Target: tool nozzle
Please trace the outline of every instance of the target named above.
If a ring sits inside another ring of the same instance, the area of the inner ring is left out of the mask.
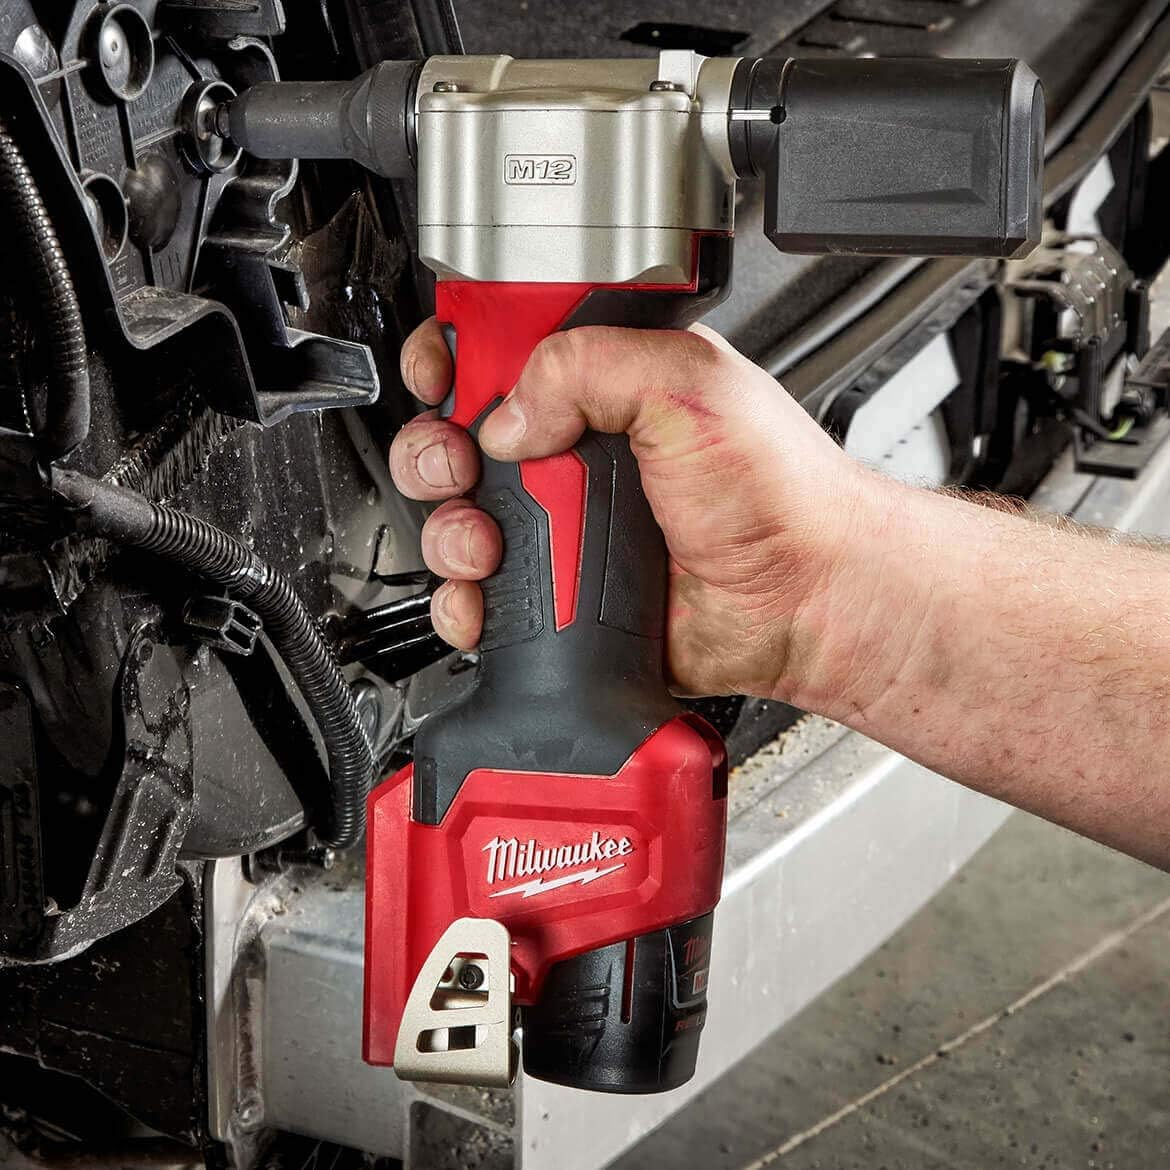
[[[421,62],[386,61],[349,82],[265,82],[252,87],[214,111],[215,130],[255,157],[271,159],[349,159],[386,178],[404,178],[414,174],[414,93]]]

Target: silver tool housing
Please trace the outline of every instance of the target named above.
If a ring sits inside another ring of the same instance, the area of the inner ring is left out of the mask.
[[[419,258],[442,278],[487,281],[524,281],[537,271],[544,282],[683,284],[691,280],[695,232],[730,232],[734,219],[734,171],[726,142],[730,92],[737,59],[706,59],[694,53],[667,51],[656,60],[519,61],[507,56],[430,58],[422,69],[417,90]]]

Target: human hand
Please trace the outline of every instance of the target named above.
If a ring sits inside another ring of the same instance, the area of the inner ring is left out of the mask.
[[[586,428],[629,433],[647,497],[665,535],[670,559],[666,654],[671,684],[690,694],[741,693],[776,698],[839,720],[933,770],[1168,869],[1170,796],[1162,765],[1170,742],[1170,725],[1164,717],[1170,645],[1162,615],[1170,576],[1164,549],[1103,542],[1067,525],[1044,524],[954,496],[905,486],[854,463],[772,379],[707,329],[663,333],[584,326],[549,337],[533,353],[516,386],[479,429],[483,449],[496,459],[537,459],[569,448]],[[502,539],[492,520],[465,498],[479,475],[479,455],[468,433],[432,414],[405,425],[391,446],[391,471],[401,491],[416,499],[445,500],[423,527],[423,554],[430,569],[451,579],[436,592],[433,613],[437,631],[453,645],[472,648],[480,635],[483,607],[478,585],[498,564]],[[434,320],[422,324],[403,347],[404,380],[422,400],[434,404],[445,396],[453,371]]]
[[[652,331],[588,326],[552,335],[537,347],[512,391],[479,428],[483,451],[500,460],[534,459],[570,448],[586,428],[613,433],[628,431],[649,503],[665,535],[669,556],[667,667],[672,686],[687,694],[741,693],[796,700],[833,688],[832,663],[848,651],[827,652],[831,587],[842,551],[848,548],[866,490],[863,472],[775,381],[709,329],[697,325],[686,331]],[[426,520],[421,547],[428,568],[449,580],[436,593],[431,611],[437,633],[454,646],[470,650],[480,637],[484,606],[477,582],[496,570],[503,547],[495,523],[466,497],[479,477],[479,452],[467,432],[430,411],[406,424],[392,443],[389,466],[398,489],[413,499],[446,501]],[[440,403],[451,385],[452,361],[434,318],[416,328],[403,347],[402,370],[407,387],[427,405]]]

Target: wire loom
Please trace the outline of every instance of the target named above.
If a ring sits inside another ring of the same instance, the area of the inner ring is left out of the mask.
[[[31,278],[31,290],[41,318],[47,344],[50,387],[43,418],[37,421],[36,446],[45,459],[59,458],[78,446],[88,434],[90,423],[90,391],[86,340],[79,302],[63,251],[31,171],[5,121],[0,119],[0,206],[13,240],[15,256],[11,256]],[[23,434],[7,432],[2,437],[11,440],[28,439]]]
[[[246,545],[205,521],[181,511],[149,501],[134,491],[66,469],[51,469],[52,492],[78,512],[80,521],[97,535],[153,553],[177,567],[198,574],[236,594],[258,613],[272,642],[294,678],[321,733],[329,762],[332,801],[317,834],[325,845],[341,849],[354,845],[363,836],[366,796],[373,769],[372,754],[353,697],[333,653],[286,577],[257,557]]]

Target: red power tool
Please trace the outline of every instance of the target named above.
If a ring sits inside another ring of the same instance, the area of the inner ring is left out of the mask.
[[[595,1088],[667,1088],[690,1077],[703,1018],[711,923],[722,875],[726,774],[724,750],[714,731],[670,697],[662,678],[666,555],[625,436],[588,434],[571,453],[517,465],[486,460],[477,502],[495,518],[504,536],[504,561],[486,586],[479,684],[465,703],[426,722],[416,738],[414,763],[378,790],[370,804],[370,856],[402,859],[407,865],[372,865],[367,897],[372,954],[379,950],[379,931],[388,927],[407,961],[368,967],[367,1057],[388,1056],[413,978],[445,926],[458,917],[495,918],[509,929],[516,1002],[525,1004],[524,1064],[530,1074]],[[472,429],[515,382],[531,350],[550,332],[584,322],[682,327],[723,294],[730,240],[716,235],[695,239],[693,278],[685,285],[510,284],[440,280],[436,292],[436,315],[455,328],[458,347],[452,418]]]
[[[721,881],[726,813],[726,754],[713,729],[678,706],[662,681],[667,557],[625,436],[588,433],[570,453],[516,465],[486,460],[476,500],[501,526],[505,558],[485,587],[485,622],[476,685],[461,702],[428,718],[416,736],[414,764],[382,784],[369,799],[366,1057],[414,1078],[505,1085],[515,1073],[514,1027],[520,1023],[525,1071],[567,1085],[624,1093],[671,1089],[693,1075],[705,1015],[712,921]],[[457,347],[455,386],[444,413],[473,432],[514,384],[536,344],[553,332],[585,323],[680,329],[721,299],[728,290],[736,179],[764,178],[764,232],[782,250],[908,255],[1022,255],[1039,240],[1044,101],[1034,74],[1016,62],[711,59],[667,51],[654,60],[518,62],[506,57],[449,57],[383,64],[352,83],[277,83],[249,89],[224,113],[236,143],[263,157],[352,157],[384,175],[418,174],[419,257],[437,274],[436,309]]]

